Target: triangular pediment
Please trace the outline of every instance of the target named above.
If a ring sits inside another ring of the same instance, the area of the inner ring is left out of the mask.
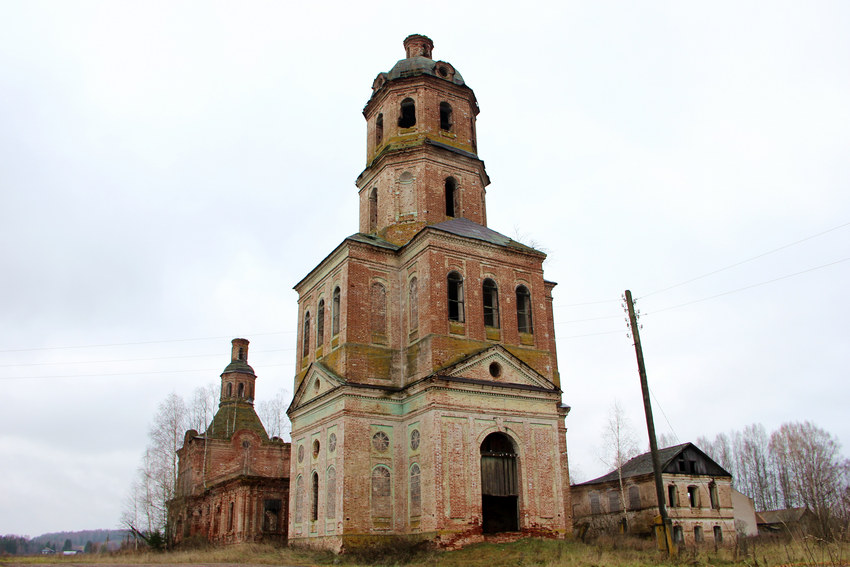
[[[498,344],[471,355],[456,363],[441,370],[438,375],[505,384],[528,386],[552,390],[557,390],[556,385],[540,374],[506,349]]]
[[[319,362],[315,362],[310,365],[307,371],[304,378],[299,385],[293,397],[293,400],[288,410],[290,412],[308,403],[314,399],[323,396],[329,392],[336,389],[345,384],[345,380]]]

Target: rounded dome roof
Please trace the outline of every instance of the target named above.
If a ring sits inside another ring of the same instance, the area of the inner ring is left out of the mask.
[[[253,368],[245,362],[241,360],[234,360],[225,368],[222,374],[237,372],[241,373],[248,374],[255,376]]]
[[[461,85],[465,84],[461,75],[448,63],[431,59],[423,56],[415,56],[408,58],[399,60],[389,72],[384,74],[386,80],[390,81],[396,79],[420,75],[429,75],[451,81],[455,84]]]

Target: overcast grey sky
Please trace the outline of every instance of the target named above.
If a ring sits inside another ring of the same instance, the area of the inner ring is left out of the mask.
[[[0,532],[36,535],[48,531],[114,527],[146,442],[149,420],[159,402],[172,390],[187,398],[195,388],[218,380],[234,336],[249,338],[260,401],[291,387],[295,361],[296,295],[290,288],[357,226],[356,177],[365,165],[365,123],[361,114],[375,76],[403,57],[402,39],[413,32],[433,38],[435,58],[452,62],[478,96],[478,148],[492,181],[487,194],[489,227],[547,250],[546,278],[555,281],[555,318],[564,401],[574,408],[567,421],[571,464],[582,480],[606,472],[598,457],[602,425],[613,399],[619,399],[646,445],[635,359],[619,298],[627,287],[641,300],[644,348],[659,430],[685,441],[762,422],[769,430],[788,420],[812,420],[850,446],[848,411],[850,355],[846,297],[850,260],[850,2],[432,2],[426,5],[391,2],[50,2],[0,1],[0,229],[2,233],[0,292]],[[694,279],[775,250],[750,262]]]

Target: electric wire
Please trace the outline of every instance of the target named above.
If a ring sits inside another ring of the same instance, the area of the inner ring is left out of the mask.
[[[742,287],[720,293],[710,296],[671,306],[651,311],[644,315],[655,314],[686,306],[751,289],[779,281],[807,273],[836,265],[843,262],[850,260],[850,256],[829,263],[813,267],[800,271]]]
[[[88,374],[60,375],[32,376],[22,376],[0,377],[0,381],[23,380],[62,379],[71,378],[75,379],[86,378],[129,376],[161,374],[194,373],[199,373],[220,372],[220,369],[197,369],[175,370],[160,370],[112,373]],[[278,364],[264,364],[262,368],[289,366],[292,364],[283,363]]]
[[[850,225],[850,221],[810,236],[798,240],[746,259],[715,270],[679,283],[648,293],[643,295],[637,299],[643,298],[673,289],[730,269],[755,260],[796,245],[846,227]]]

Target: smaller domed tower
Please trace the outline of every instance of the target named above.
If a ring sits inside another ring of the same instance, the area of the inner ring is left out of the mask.
[[[220,407],[232,403],[243,403],[253,406],[254,392],[256,377],[252,367],[247,362],[249,341],[241,338],[232,339],[231,362],[225,369],[221,376]]]
[[[255,411],[253,403],[254,399],[256,376],[253,369],[247,362],[249,341],[242,338],[232,339],[231,360],[221,375],[221,385],[219,409],[214,418],[207,432],[210,436],[218,438],[229,438],[234,432],[244,428],[254,431],[263,438],[269,439]]]

